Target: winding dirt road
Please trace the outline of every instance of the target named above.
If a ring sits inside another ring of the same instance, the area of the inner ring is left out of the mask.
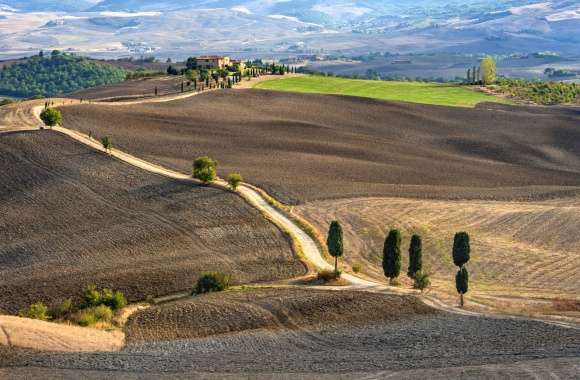
[[[257,191],[243,184],[238,187],[238,192],[246,201],[259,210],[275,224],[283,230],[288,231],[301,247],[304,258],[312,264],[316,269],[332,270],[333,266],[325,260],[322,253],[314,240],[282,211],[270,205],[264,197]],[[45,100],[20,103],[4,109],[0,116],[0,133],[12,132],[39,129],[42,125],[39,115],[44,105]],[[198,181],[185,174],[156,165],[117,149],[111,149],[110,155],[122,161],[146,171],[171,178],[199,183]],[[564,320],[544,320],[508,315],[486,314],[468,311],[447,305],[434,298],[425,295],[420,298],[424,303],[434,308],[448,312],[474,316],[481,316],[501,318],[535,320],[569,328],[580,329],[575,322]],[[342,277],[351,284],[334,288],[338,290],[355,290],[388,293],[418,293],[410,289],[401,289],[361,278],[345,272]],[[64,134],[77,141],[99,151],[106,153],[101,143],[79,132],[60,127],[53,127],[54,131]],[[112,103],[102,102],[91,104],[116,105],[159,102],[166,102],[196,95],[199,93],[187,93],[177,95],[126,102],[116,102]],[[52,105],[56,107],[88,103],[72,99],[50,99]],[[223,179],[218,179],[211,185],[224,189],[229,189],[227,184]],[[0,319],[0,328],[3,323]]]

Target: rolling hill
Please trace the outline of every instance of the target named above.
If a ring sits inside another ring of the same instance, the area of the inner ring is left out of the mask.
[[[509,0],[454,2],[427,0],[418,2],[322,0],[310,1],[298,0],[286,1],[210,0],[164,1],[106,0],[99,2],[66,3],[60,6],[54,1],[7,2],[0,21],[0,44],[4,53],[13,55],[43,48],[73,49],[94,54],[120,55],[124,53],[159,53],[183,58],[192,52],[285,53],[317,53],[322,52],[356,54],[372,51],[494,53],[553,51],[563,54],[577,54],[580,17],[577,2],[562,0],[549,3],[530,0]]]
[[[50,131],[0,133],[0,163],[3,169],[0,179],[0,204],[2,211],[0,238],[0,310],[13,313],[35,302],[55,305],[70,297],[75,297],[90,284],[122,290],[131,302],[182,291],[189,291],[200,273],[213,270],[231,273],[236,283],[268,281],[292,277],[305,273],[304,267],[294,255],[284,235],[238,196],[222,190],[167,178],[145,172],[111,158]]]

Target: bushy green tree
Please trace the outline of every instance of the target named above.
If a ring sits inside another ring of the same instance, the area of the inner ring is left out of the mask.
[[[338,277],[339,272],[338,267],[338,258],[343,256],[344,252],[343,233],[341,225],[338,221],[332,221],[329,228],[327,239],[327,247],[330,255],[335,258],[335,273]]]
[[[385,276],[389,279],[391,284],[395,284],[395,279],[399,276],[400,272],[401,264],[401,251],[400,253],[401,236],[400,231],[396,229],[391,229],[388,234],[385,240],[383,252],[383,268]]]
[[[201,181],[206,184],[212,182],[216,178],[217,172],[217,161],[210,158],[206,156],[195,159],[193,163],[193,177]]]
[[[469,280],[469,275],[467,270],[463,265],[458,271],[456,275],[456,289],[457,291],[460,295],[460,306],[463,307],[464,305],[464,294],[468,293],[469,287],[468,288]]]
[[[100,305],[102,302],[102,297],[101,292],[97,289],[95,285],[90,285],[85,289],[83,297],[83,303],[84,307],[92,307]]]
[[[56,126],[61,123],[62,119],[62,115],[60,111],[58,109],[52,108],[46,108],[40,113],[40,117],[43,122],[46,126],[52,127]]]
[[[101,303],[109,307],[115,311],[121,309],[127,305],[127,301],[123,293],[119,291],[114,292],[110,289],[104,288],[101,294]]]
[[[234,192],[242,181],[242,178],[240,174],[236,173],[232,173],[228,175],[227,180],[228,184],[231,188]]]
[[[485,85],[493,84],[496,80],[496,75],[497,69],[495,60],[491,57],[487,55],[480,63],[479,71],[481,76],[481,82]]]
[[[414,234],[412,236],[409,248],[409,265],[407,275],[412,279],[414,279],[416,273],[422,270],[422,241],[419,235]]]
[[[192,70],[196,70],[197,68],[197,58],[195,57],[189,57],[186,62],[186,65],[187,69]]]
[[[198,280],[196,286],[194,287],[193,294],[201,294],[210,292],[221,291],[225,290],[230,286],[231,276],[222,273],[216,272],[209,272],[203,274]]]

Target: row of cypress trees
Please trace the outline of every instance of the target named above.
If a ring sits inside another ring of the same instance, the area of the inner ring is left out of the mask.
[[[456,282],[456,289],[460,296],[460,305],[464,307],[464,296],[468,291],[469,276],[466,265],[470,258],[470,241],[468,233],[464,232],[459,232],[455,234],[452,252],[453,262],[459,269],[455,276]],[[401,269],[401,232],[397,229],[391,229],[388,234],[385,240],[383,250],[383,259],[382,263],[384,274],[389,279],[390,285],[396,285]],[[429,285],[429,276],[423,271],[422,256],[422,240],[420,235],[414,234],[411,238],[409,248],[409,264],[407,272],[408,277],[414,280],[414,288],[423,289]],[[338,221],[333,221],[330,225],[327,241],[327,245],[330,255],[334,257],[335,261],[335,275],[339,276],[338,263],[338,258],[343,256],[344,252],[344,247],[342,227]]]

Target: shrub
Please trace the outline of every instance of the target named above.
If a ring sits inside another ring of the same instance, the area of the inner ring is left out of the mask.
[[[121,309],[127,305],[127,300],[123,293],[119,291],[115,291],[117,292],[114,292],[113,297],[109,305],[114,311]]]
[[[235,191],[240,183],[242,182],[242,178],[240,174],[236,173],[232,173],[228,175],[227,180],[228,183],[231,188]]]
[[[88,310],[83,310],[78,316],[76,320],[76,323],[81,326],[86,327],[94,325],[96,321],[95,315]]]
[[[127,301],[123,293],[119,291],[113,292],[111,289],[105,288],[102,291],[101,299],[101,303],[105,305],[110,307],[114,311],[121,309],[127,305]]]
[[[394,287],[398,287],[401,286],[401,282],[397,279],[399,278],[391,278],[389,282],[389,285]]]
[[[228,288],[230,283],[231,277],[225,274],[217,272],[209,272],[203,274],[198,280],[193,292],[193,294],[200,294],[210,292],[218,291],[222,291]]]
[[[102,302],[102,296],[100,291],[93,285],[89,285],[86,289],[83,296],[84,306],[85,307],[92,307],[100,305]]]
[[[352,265],[352,269],[354,273],[359,273],[362,269],[362,268],[361,264],[357,263],[353,263]]]
[[[33,304],[26,308],[19,311],[19,316],[22,317],[41,320],[45,321],[50,319],[47,306],[40,302]]]
[[[89,308],[80,311],[74,319],[77,324],[84,327],[91,326],[98,322],[111,323],[113,316],[113,312],[109,306],[103,305],[98,306]]]
[[[77,307],[73,302],[71,298],[65,300],[60,304],[55,307],[51,309],[51,315],[56,319],[65,318],[65,319],[69,317],[74,313],[77,311]]]
[[[107,136],[101,138],[101,141],[102,145],[106,152],[111,152],[111,151],[113,147],[111,138]]]
[[[96,320],[102,322],[109,322],[111,321],[113,316],[113,312],[109,306],[104,305],[100,305],[91,310],[94,315]]]
[[[46,126],[52,127],[57,125],[58,124],[62,121],[62,116],[60,111],[56,109],[52,108],[46,108],[41,112],[40,117]]]
[[[206,184],[212,182],[215,178],[217,174],[217,168],[218,162],[208,157],[201,157],[194,160],[193,167],[193,177],[201,181]]]
[[[338,279],[340,278],[342,273],[341,271],[329,270],[322,270],[317,273],[317,278],[325,282]]]
[[[415,273],[414,280],[414,284],[413,286],[414,288],[422,291],[430,286],[430,278],[428,274],[421,271],[419,271]]]
[[[7,104],[11,104],[14,102],[10,99],[5,98],[5,99],[0,100],[0,106],[9,105]]]

